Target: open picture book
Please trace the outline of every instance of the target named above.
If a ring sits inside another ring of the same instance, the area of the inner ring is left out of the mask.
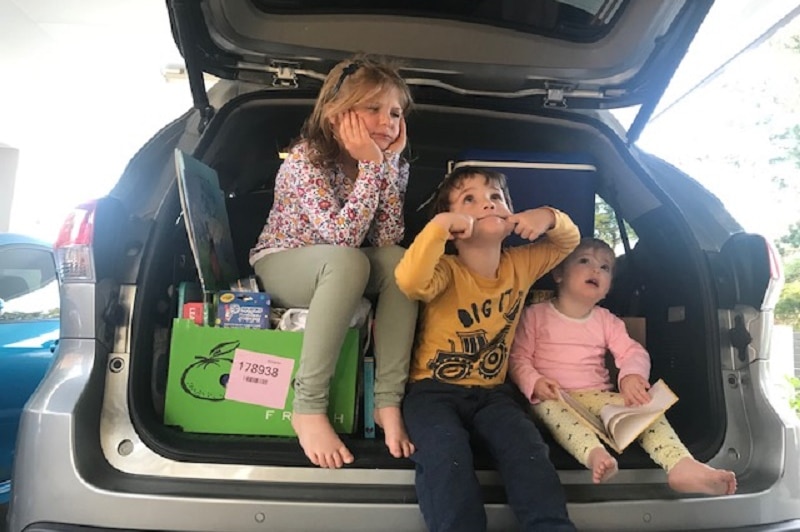
[[[566,392],[561,392],[561,402],[575,414],[587,427],[591,429],[607,444],[619,454],[679,399],[663,380],[659,379],[648,391],[651,397],[650,403],[639,406],[607,405],[601,408],[599,417],[593,414]]]

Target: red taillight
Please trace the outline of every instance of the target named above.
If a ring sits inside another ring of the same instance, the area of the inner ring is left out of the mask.
[[[61,228],[54,246],[58,267],[59,275],[62,283],[71,282],[95,282],[95,274],[92,245],[94,234],[94,221],[97,201],[90,201],[78,206],[68,215]]]

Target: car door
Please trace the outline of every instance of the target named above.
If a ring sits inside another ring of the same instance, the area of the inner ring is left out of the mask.
[[[22,408],[43,377],[50,366],[59,337],[60,296],[52,248],[48,245],[12,235],[0,235],[0,317],[0,499],[8,489],[18,424]]]

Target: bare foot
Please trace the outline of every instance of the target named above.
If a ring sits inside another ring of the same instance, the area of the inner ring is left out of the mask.
[[[306,455],[313,464],[323,468],[340,468],[345,464],[349,464],[354,461],[354,457],[335,432],[326,414],[303,414],[293,413],[291,423],[298,436],[300,444]]]
[[[389,406],[374,409],[374,417],[375,421],[383,430],[385,437],[385,443],[389,450],[391,455],[396,458],[407,458],[415,451],[415,447],[411,442],[406,432],[402,418],[401,412],[399,406]]]
[[[595,484],[604,482],[612,478],[618,471],[618,465],[616,459],[610,455],[606,449],[602,446],[597,446],[589,454],[588,459],[588,463],[592,473],[592,479]]]
[[[710,495],[730,495],[735,493],[737,486],[735,474],[731,471],[716,469],[702,463],[691,457],[687,457],[680,460],[668,473],[668,484],[675,491],[687,493],[700,493]]]

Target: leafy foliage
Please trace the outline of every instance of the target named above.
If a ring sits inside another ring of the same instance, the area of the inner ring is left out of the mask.
[[[784,271],[786,283],[792,283],[800,281],[800,260],[793,260],[785,266]]]
[[[595,208],[595,237],[603,240],[616,250],[622,241],[614,209],[600,197],[596,195]],[[629,240],[633,241],[637,238],[634,230],[624,220],[623,222]]]
[[[796,330],[800,330],[800,220],[789,226],[787,233],[777,240],[776,247],[785,261],[785,284],[775,310],[776,322],[790,325]],[[795,168],[800,169],[800,124],[795,123],[787,128],[783,133],[772,137],[782,153],[778,160],[770,161],[776,163],[791,163]],[[800,53],[800,33],[788,37],[783,46],[794,53]],[[793,405],[800,414],[800,391],[795,396]],[[784,179],[778,183],[780,188],[786,189],[791,185]],[[793,383],[796,391],[800,388],[800,382],[795,378]],[[792,186],[796,187],[798,183],[794,182]]]
[[[789,226],[787,233],[778,239],[776,246],[781,256],[786,257],[792,252],[800,250],[800,221],[799,221]],[[800,167],[800,156],[798,159],[798,167]],[[798,149],[800,149],[800,141],[798,144]]]
[[[770,164],[789,163],[793,164],[796,168],[800,169],[800,124],[795,124],[779,134],[773,135],[769,138],[780,151],[779,155],[770,160]],[[782,177],[773,177],[773,180],[780,189],[785,189],[789,187],[786,178]]]
[[[800,378],[794,377],[787,377],[787,379],[793,388],[794,392],[793,396],[790,399],[790,405],[797,414],[800,415]]]
[[[784,286],[775,308],[775,319],[777,323],[788,325],[792,326],[794,330],[800,330],[800,281],[787,282]]]
[[[795,52],[800,53],[800,35],[792,35],[788,40],[785,46],[789,49]]]

